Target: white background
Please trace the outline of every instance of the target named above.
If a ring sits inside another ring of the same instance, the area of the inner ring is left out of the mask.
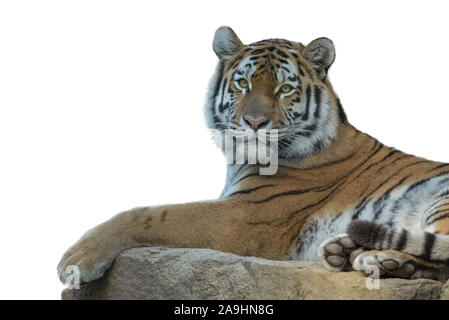
[[[224,159],[211,141],[203,120],[203,107],[207,86],[217,60],[211,48],[214,30],[221,25],[230,25],[245,44],[274,36],[305,43],[324,35],[336,44],[337,59],[330,70],[330,78],[341,99],[350,120],[356,127],[401,150],[435,160],[449,161],[448,122],[449,21],[444,1],[207,1],[15,1],[0,2],[0,273],[1,277],[0,298],[59,299],[62,287],[56,276],[56,266],[63,252],[88,229],[121,211],[137,206],[191,201],[214,198],[219,195],[225,179]]]

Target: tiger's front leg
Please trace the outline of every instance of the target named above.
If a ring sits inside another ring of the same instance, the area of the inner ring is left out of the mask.
[[[57,268],[61,281],[65,282],[69,274],[67,274],[69,265],[78,267],[81,283],[88,282],[102,277],[109,268],[114,260],[121,251],[127,248],[150,245],[157,245],[179,247],[209,248],[217,250],[239,253],[239,249],[236,245],[236,240],[231,229],[231,225],[236,225],[239,218],[245,214],[238,204],[223,200],[218,201],[202,202],[157,207],[139,208],[121,213],[85,233],[63,256]]]

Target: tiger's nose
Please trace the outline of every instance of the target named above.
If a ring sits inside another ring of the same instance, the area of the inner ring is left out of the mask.
[[[244,116],[243,119],[252,129],[256,130],[260,127],[264,127],[269,121],[270,120],[264,119],[254,119],[249,116]]]

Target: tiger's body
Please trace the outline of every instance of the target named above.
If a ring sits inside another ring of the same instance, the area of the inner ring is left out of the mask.
[[[273,129],[279,130],[279,167],[275,175],[259,175],[260,164],[228,164],[226,185],[219,200],[164,206],[139,208],[124,212],[89,231],[65,253],[57,269],[63,282],[67,277],[66,267],[77,264],[83,282],[91,281],[102,276],[122,249],[145,245],[210,248],[237,254],[284,260],[292,259],[321,260],[330,271],[357,270],[368,273],[374,265],[385,275],[409,278],[423,277],[443,280],[449,278],[449,165],[416,157],[385,146],[375,139],[354,128],[348,121],[341,105],[327,77],[327,71],[334,59],[334,49],[330,40],[321,37],[308,45],[277,39],[267,40],[244,46],[230,28],[222,27],[215,32],[214,49],[220,60],[216,73],[212,79],[206,107],[206,117],[209,128],[218,130]]]

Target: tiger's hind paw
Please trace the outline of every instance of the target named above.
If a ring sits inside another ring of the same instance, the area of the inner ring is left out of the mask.
[[[364,252],[364,249],[356,245],[354,241],[350,238],[348,234],[341,234],[334,237],[330,238],[326,240],[320,245],[319,250],[319,255],[325,267],[330,271],[348,271],[353,270],[351,266],[355,258],[363,252]]]
[[[401,252],[391,250],[379,251],[373,250],[371,251],[366,251],[361,254],[354,260],[353,267],[355,270],[360,271],[367,275],[373,274],[373,272],[378,272],[378,276],[383,276],[396,277],[410,279],[415,272],[415,267],[413,263],[410,259],[410,256]]]

